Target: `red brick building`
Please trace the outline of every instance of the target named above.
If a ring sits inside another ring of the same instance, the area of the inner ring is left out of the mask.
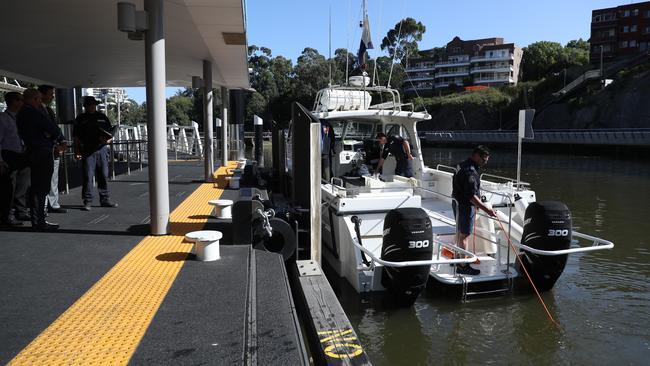
[[[603,59],[609,61],[621,57],[635,55],[650,51],[650,1],[602,9],[592,10],[591,35],[590,41],[591,47],[590,58],[592,63],[599,63],[601,55],[601,46]]]

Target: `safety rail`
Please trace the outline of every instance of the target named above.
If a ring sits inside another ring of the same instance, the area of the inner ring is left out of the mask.
[[[475,254],[451,244],[445,243],[434,238],[433,243],[438,244],[438,252],[440,252],[443,246],[449,250],[469,257],[465,258],[451,259],[440,259],[440,253],[438,253],[438,259],[414,261],[407,261],[399,262],[387,261],[376,257],[372,252],[372,251],[359,244],[357,238],[353,238],[352,244],[371,258],[373,262],[380,264],[387,267],[404,267],[443,264],[459,264],[476,262],[478,258]]]
[[[457,172],[457,168],[450,166],[442,164],[437,164],[436,166],[436,170],[442,170],[439,168],[443,168],[448,169],[452,171],[455,173]]]
[[[484,176],[487,177],[505,180],[505,181],[515,183],[517,183],[517,180],[513,178],[506,177],[487,173],[483,173],[479,176],[482,181]],[[522,181],[519,181],[518,184],[519,187],[516,188],[521,189],[521,186],[530,186],[530,183]]]
[[[515,246],[531,253],[540,255],[549,256],[572,254],[594,251],[606,249],[611,249],[614,247],[614,243],[610,241],[574,231],[572,231],[572,235],[576,237],[592,241],[592,246],[588,246],[559,250],[553,250],[551,251],[538,249],[519,243],[512,242]]]

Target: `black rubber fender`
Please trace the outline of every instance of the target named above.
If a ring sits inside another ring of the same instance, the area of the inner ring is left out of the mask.
[[[270,238],[266,238],[255,245],[254,249],[257,249],[281,254],[285,262],[292,257],[296,250],[296,239],[294,230],[287,222],[281,219],[274,217],[269,220],[273,233]]]

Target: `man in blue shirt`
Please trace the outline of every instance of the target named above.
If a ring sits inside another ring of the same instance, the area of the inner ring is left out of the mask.
[[[472,231],[477,207],[483,210],[491,217],[496,217],[496,212],[491,208],[485,205],[480,198],[480,167],[484,166],[489,160],[490,154],[489,150],[484,146],[480,145],[474,149],[470,157],[466,160],[457,165],[457,171],[453,177],[453,186],[452,197],[456,200],[452,202],[452,207],[456,218],[457,244],[461,249],[468,249],[468,239]],[[466,264],[457,266],[457,273],[472,275],[476,275],[480,274],[480,270],[473,268]]]
[[[39,92],[34,89],[26,89],[23,94],[25,104],[17,115],[18,132],[25,145],[27,155],[27,159],[31,169],[31,190],[30,194],[32,227],[38,230],[57,230],[60,225],[47,222],[45,218],[45,207],[46,197],[50,190],[51,181],[53,170],[53,158],[54,148],[57,142],[63,139],[61,131],[54,121],[42,111],[42,100]],[[65,143],[58,145],[62,148],[66,147]]]

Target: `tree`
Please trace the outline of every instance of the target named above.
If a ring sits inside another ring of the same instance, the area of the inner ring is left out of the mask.
[[[122,119],[121,123],[125,125],[129,125],[134,126],[138,124],[142,124],[146,123],[146,107],[145,103],[139,105],[135,100],[131,99],[127,99],[122,105],[121,109],[122,111],[121,119]]]
[[[317,92],[321,89],[327,87],[329,81],[328,76],[329,69],[325,57],[319,54],[317,50],[309,47],[303,50],[302,54],[298,58],[294,71],[295,77],[292,81],[292,93],[295,101],[299,102],[305,106],[310,107]]]
[[[397,23],[394,28],[389,30],[387,34],[383,39],[381,45],[381,50],[387,50],[390,57],[403,64],[405,64],[407,57],[416,55],[418,51],[418,42],[422,40],[422,37],[426,30],[426,27],[421,23],[412,18],[408,17]]]
[[[167,116],[168,124],[172,124],[175,123],[182,126],[189,126],[192,119],[190,118],[193,108],[193,102],[192,98],[183,95],[179,93],[167,99]]]
[[[558,71],[558,64],[562,62],[564,58],[564,54],[562,45],[556,42],[540,41],[531,44],[523,49],[523,78],[525,81],[538,80],[553,71]],[[560,71],[563,67],[559,67]]]
[[[335,54],[333,59],[328,61],[332,63],[332,83],[335,84],[342,85],[346,83],[346,66],[347,68],[347,76],[351,75],[355,68],[357,61],[357,57],[354,53],[344,48],[339,48],[335,50]]]
[[[563,50],[564,56],[563,63],[564,63],[563,67],[582,66],[589,64],[589,59],[590,45],[588,41],[585,41],[581,39],[576,40],[572,40],[567,43]]]
[[[369,72],[375,73],[373,69],[376,64],[377,72],[375,79],[375,84],[386,86],[390,76],[390,86],[402,87],[403,82],[408,82],[406,79],[406,74],[403,66],[399,63],[392,64],[392,58],[385,56],[381,56],[371,63]],[[392,75],[391,74],[391,65],[393,66]]]

